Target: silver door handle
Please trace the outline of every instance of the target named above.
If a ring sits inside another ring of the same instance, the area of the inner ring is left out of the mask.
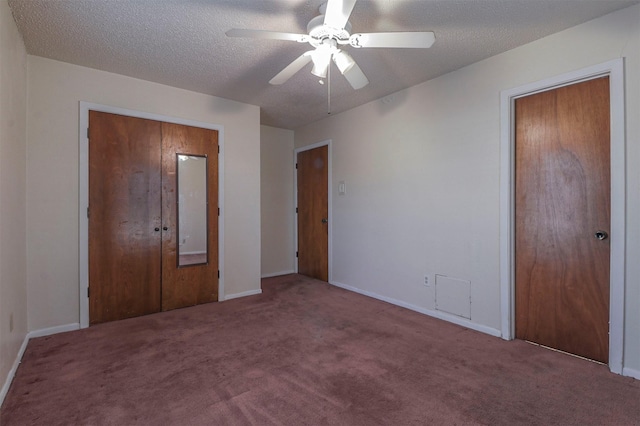
[[[608,234],[606,231],[598,230],[594,235],[596,239],[600,240],[604,240],[608,238]]]
[[[324,218],[322,220],[323,225],[324,224],[328,223],[328,219]]]

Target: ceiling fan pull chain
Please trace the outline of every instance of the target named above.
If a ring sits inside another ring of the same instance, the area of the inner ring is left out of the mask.
[[[327,89],[328,95],[327,93],[328,103],[328,115],[332,114],[331,113],[331,102],[330,98],[331,94],[331,64],[329,63],[327,79]]]

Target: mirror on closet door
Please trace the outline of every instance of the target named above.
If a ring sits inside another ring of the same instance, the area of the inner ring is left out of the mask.
[[[208,253],[207,238],[208,232],[207,215],[207,156],[177,154],[177,169],[178,195],[177,199],[178,225],[178,266],[186,266],[204,264],[208,263]]]

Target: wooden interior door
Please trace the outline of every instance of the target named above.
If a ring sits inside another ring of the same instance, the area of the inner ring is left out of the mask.
[[[515,154],[515,221],[516,337],[606,363],[608,359],[610,246],[608,238],[604,238],[610,227],[610,135],[609,78],[603,77],[532,95],[515,101]]]
[[[161,128],[159,122],[99,112],[89,111],[89,292],[90,324],[94,324],[152,313],[160,311],[161,263],[160,251],[161,201]]]
[[[162,183],[163,193],[162,210],[163,224],[162,247],[162,310],[169,310],[218,300],[218,131],[168,123],[162,123]],[[207,166],[207,230],[202,229],[207,235],[207,256],[203,263],[179,267],[178,244],[178,201],[177,154],[184,154],[196,156],[206,156]]]
[[[302,151],[297,154],[297,189],[298,211],[298,273],[328,282],[328,146],[322,146],[310,150]]]

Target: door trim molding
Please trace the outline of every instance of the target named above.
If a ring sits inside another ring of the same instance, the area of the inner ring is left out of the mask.
[[[329,223],[328,232],[328,282],[332,283],[332,227],[332,152],[332,140],[328,139],[323,141],[302,147],[294,149],[293,158],[293,179],[294,185],[293,192],[294,208],[297,208],[298,203],[297,190],[298,187],[296,166],[298,153],[324,146],[328,146],[327,158],[328,156],[328,176],[327,180],[328,190],[328,219]],[[295,273],[298,273],[298,259],[295,254],[298,250],[298,215],[294,214],[294,240],[295,246],[293,254]]]
[[[88,223],[87,212],[89,196],[89,177],[88,138],[89,110],[177,124],[203,128],[218,131],[218,143],[220,150],[218,161],[218,201],[220,212],[218,219],[218,266],[220,273],[218,284],[218,301],[225,301],[224,286],[224,167],[224,126],[220,125],[128,109],[81,101],[79,105],[79,218],[79,303],[80,312],[79,319],[80,328],[85,328],[89,326],[89,301],[86,293],[89,285],[88,261]]]
[[[624,318],[626,213],[625,206],[626,179],[625,158],[624,60],[621,58],[500,92],[500,100],[500,245],[501,337],[506,340],[515,339],[515,248],[514,235],[515,189],[514,185],[515,167],[515,136],[514,125],[515,121],[513,112],[515,99],[537,93],[604,76],[609,76],[610,90],[611,198],[611,213],[610,288],[609,353],[609,368],[614,373],[623,375],[624,361]]]

